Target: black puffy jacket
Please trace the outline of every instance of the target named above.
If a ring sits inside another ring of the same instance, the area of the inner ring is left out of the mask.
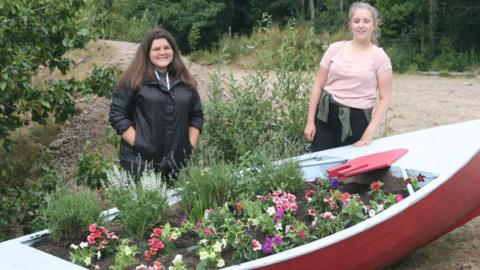
[[[134,145],[132,146],[122,139],[120,149],[120,160],[135,162],[140,158],[144,161],[152,162],[157,169],[166,166],[182,167],[190,156],[192,149],[189,139],[189,127],[194,127],[201,130],[203,126],[203,112],[200,98],[198,92],[189,88],[181,81],[175,81],[169,90],[157,80],[144,80],[139,90],[135,92],[125,86],[113,92],[109,118],[111,124],[116,131],[120,135],[132,125],[136,132]]]

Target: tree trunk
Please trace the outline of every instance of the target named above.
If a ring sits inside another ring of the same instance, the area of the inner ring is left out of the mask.
[[[430,48],[435,51],[436,43],[436,24],[438,9],[438,4],[437,0],[429,0],[429,28],[428,26],[429,42]]]
[[[343,12],[344,2],[345,1],[341,0],[339,2],[339,9],[342,13]]]
[[[309,0],[309,6],[310,16],[310,20],[313,22],[315,19],[315,9],[314,0]]]

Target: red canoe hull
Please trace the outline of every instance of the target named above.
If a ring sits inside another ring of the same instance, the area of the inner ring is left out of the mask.
[[[384,222],[346,239],[329,246],[295,258],[260,268],[261,269],[310,269],[381,269],[395,262],[406,255],[425,245],[476,217],[480,215],[480,153],[477,153],[467,164],[442,185],[404,211]]]

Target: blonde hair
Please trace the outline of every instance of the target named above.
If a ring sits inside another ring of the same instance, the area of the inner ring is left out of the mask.
[[[378,39],[380,36],[380,28],[381,20],[380,15],[377,9],[371,5],[367,3],[361,2],[355,2],[350,6],[349,13],[349,20],[348,24],[351,29],[351,22],[354,12],[358,9],[363,9],[367,10],[371,12],[374,26],[374,30],[371,37],[371,42],[378,45]]]

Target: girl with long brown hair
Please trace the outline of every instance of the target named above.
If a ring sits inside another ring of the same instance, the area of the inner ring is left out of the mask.
[[[187,69],[175,40],[169,32],[162,28],[155,28],[146,34],[137,51],[135,57],[130,65],[117,81],[110,108],[110,123],[121,137],[120,154],[120,165],[137,179],[147,167],[161,173],[164,177],[169,179],[176,178],[178,170],[186,164],[198,140],[203,124],[203,112],[200,98],[197,89],[197,84]]]

